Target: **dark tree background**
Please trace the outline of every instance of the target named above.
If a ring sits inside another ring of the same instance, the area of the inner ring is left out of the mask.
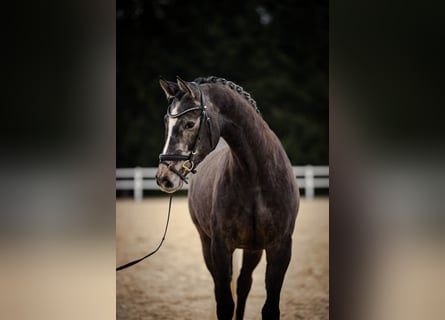
[[[197,77],[214,75],[228,79],[240,85],[254,97],[264,118],[282,141],[292,163],[296,165],[328,163],[328,2],[319,0],[293,1],[289,0],[271,1],[237,1],[133,0],[121,1],[117,0],[117,167],[155,166],[164,141],[163,117],[168,103],[158,83],[159,75],[171,81],[178,75],[189,82]]]

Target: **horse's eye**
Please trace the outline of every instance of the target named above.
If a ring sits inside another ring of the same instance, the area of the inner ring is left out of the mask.
[[[194,127],[195,123],[190,121],[185,124],[185,129],[190,129]]]

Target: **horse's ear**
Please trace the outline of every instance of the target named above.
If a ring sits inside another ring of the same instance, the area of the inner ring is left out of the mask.
[[[169,99],[175,97],[176,93],[180,90],[179,89],[178,85],[174,82],[168,81],[161,79],[159,81],[161,87],[165,93],[168,100]]]
[[[193,98],[197,97],[196,96],[195,91],[194,93],[195,88],[191,86],[191,84],[183,80],[178,76],[177,77],[177,84],[179,87],[179,89],[185,93],[187,93]]]

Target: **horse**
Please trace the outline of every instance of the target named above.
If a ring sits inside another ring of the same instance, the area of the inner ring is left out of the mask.
[[[262,309],[262,319],[280,319],[279,301],[285,274],[291,259],[292,236],[299,207],[299,190],[290,162],[280,141],[263,119],[252,97],[241,87],[230,81],[213,76],[205,78],[201,77],[189,83],[178,77],[176,82],[160,79],[160,84],[169,102],[165,118],[165,143],[156,174],[156,180],[161,190],[167,193],[173,193],[181,189],[184,183],[188,183],[188,174],[195,173],[190,182],[188,202],[191,217],[200,237],[205,264],[213,279],[217,316],[219,320],[232,319],[235,309],[231,289],[233,253],[235,249],[243,249],[242,265],[237,282],[236,320],[243,320],[247,296],[252,284],[252,272],[260,261],[264,250],[266,254],[266,270],[265,281],[267,297]]]

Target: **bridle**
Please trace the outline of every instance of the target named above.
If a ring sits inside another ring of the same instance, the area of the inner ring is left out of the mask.
[[[181,112],[172,115],[171,110],[172,104],[170,104],[167,110],[167,116],[170,118],[179,118],[188,113],[192,111],[199,110],[201,111],[199,123],[199,128],[194,140],[190,153],[188,155],[176,154],[160,154],[159,157],[160,164],[164,164],[183,181],[188,184],[187,176],[190,172],[196,174],[194,158],[197,152],[198,142],[201,132],[203,122],[207,123],[208,130],[211,147],[213,150],[213,142],[210,118],[207,113],[206,99],[203,91],[199,84],[192,82],[199,90],[200,94],[200,106],[193,107]],[[182,166],[183,172],[176,169],[173,164],[169,164],[169,163],[165,161],[184,161]]]

